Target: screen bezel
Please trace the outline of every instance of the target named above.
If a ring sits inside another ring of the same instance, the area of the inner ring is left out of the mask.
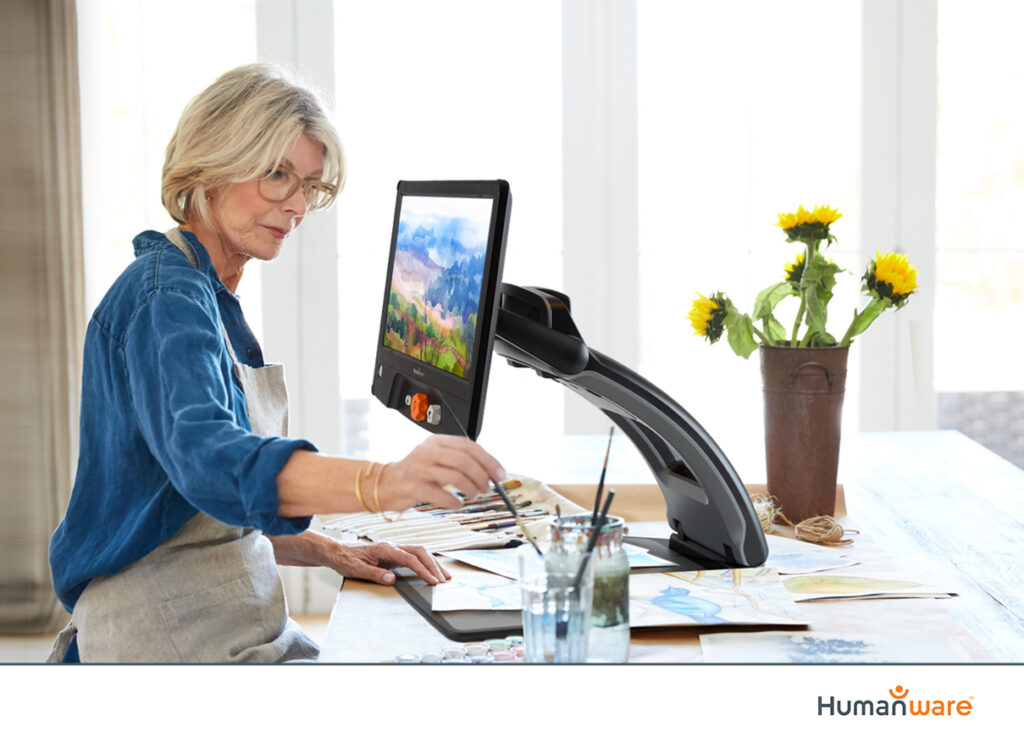
[[[393,387],[393,375],[404,378],[412,387],[440,393],[446,404],[441,426],[415,421],[424,428],[438,433],[459,433],[458,428],[447,425],[447,415],[457,415],[468,436],[475,439],[480,430],[500,293],[500,286],[511,198],[508,183],[501,180],[489,181],[398,181],[388,263],[382,297],[373,388],[376,396],[391,407],[400,407],[392,397],[391,390],[381,386]],[[397,247],[398,231],[404,199],[410,196],[445,198],[487,198],[492,200],[486,252],[477,315],[477,327],[466,377],[460,377],[385,345],[387,314]]]

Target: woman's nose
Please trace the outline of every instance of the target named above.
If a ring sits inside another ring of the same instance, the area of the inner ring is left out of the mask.
[[[296,189],[294,193],[286,199],[282,206],[286,212],[296,215],[300,217],[304,216],[308,209],[305,192],[302,187]]]

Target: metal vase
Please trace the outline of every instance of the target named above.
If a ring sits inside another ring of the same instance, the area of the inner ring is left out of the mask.
[[[768,492],[775,497],[787,518],[795,523],[814,516],[834,515],[842,413],[849,347],[806,348],[761,346],[761,366],[764,396],[764,421]]]

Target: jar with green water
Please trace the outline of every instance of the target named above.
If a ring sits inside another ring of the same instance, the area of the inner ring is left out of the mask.
[[[629,623],[629,559],[623,548],[624,522],[620,517],[608,516],[597,539],[592,557],[593,567],[593,582],[591,624],[588,642],[588,662],[624,663],[628,660],[630,636]],[[590,513],[563,517],[552,525],[552,538],[586,544],[593,532]]]

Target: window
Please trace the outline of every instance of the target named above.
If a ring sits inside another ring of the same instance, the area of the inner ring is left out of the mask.
[[[793,212],[799,204],[829,203],[845,214],[832,228],[840,241],[828,254],[852,275],[841,275],[830,308],[830,331],[841,335],[854,308],[863,303],[858,294],[863,266],[858,265],[860,178],[860,2],[821,3],[805,0],[766,3],[750,0],[715,3],[687,3],[647,0],[638,4],[639,222],[641,373],[678,400],[706,427],[748,481],[763,473],[762,397],[757,353],[742,361],[724,342],[711,348],[693,333],[686,316],[696,292],[725,291],[742,310],[749,312],[758,291],[782,277],[783,266],[798,252],[774,225],[778,212]],[[856,389],[847,385],[844,430],[857,430]],[[793,323],[796,304],[777,313],[784,325]]]
[[[957,428],[1024,467],[1024,353],[1018,340],[1024,315],[1024,209],[1024,51],[1015,37],[1024,20],[1024,8],[1016,4],[986,0],[974,3],[940,2],[938,8],[938,99],[936,224],[937,260],[934,357],[939,426]]]
[[[256,60],[255,0],[232,0],[214,3],[192,0],[169,3],[143,3],[132,0],[78,0],[83,170],[83,209],[87,313],[91,313],[113,281],[133,258],[131,239],[146,229],[168,230],[174,224],[160,202],[160,183],[165,149],[186,103],[222,73],[235,66]],[[258,335],[260,323],[259,267],[248,267],[239,291],[247,317]]]
[[[537,0],[517,3],[513,13],[506,6],[465,0],[425,3],[408,0],[378,4],[339,0],[336,4],[336,114],[349,165],[347,186],[338,203],[339,237],[340,382],[347,454],[385,459],[403,457],[425,434],[375,400],[368,400],[398,180],[475,179],[503,178],[511,183],[513,203],[504,279],[515,284],[559,286],[561,282],[561,4]],[[507,466],[561,432],[547,423],[561,420],[562,388],[493,358],[481,444],[500,453]],[[366,429],[365,438],[352,432]]]

